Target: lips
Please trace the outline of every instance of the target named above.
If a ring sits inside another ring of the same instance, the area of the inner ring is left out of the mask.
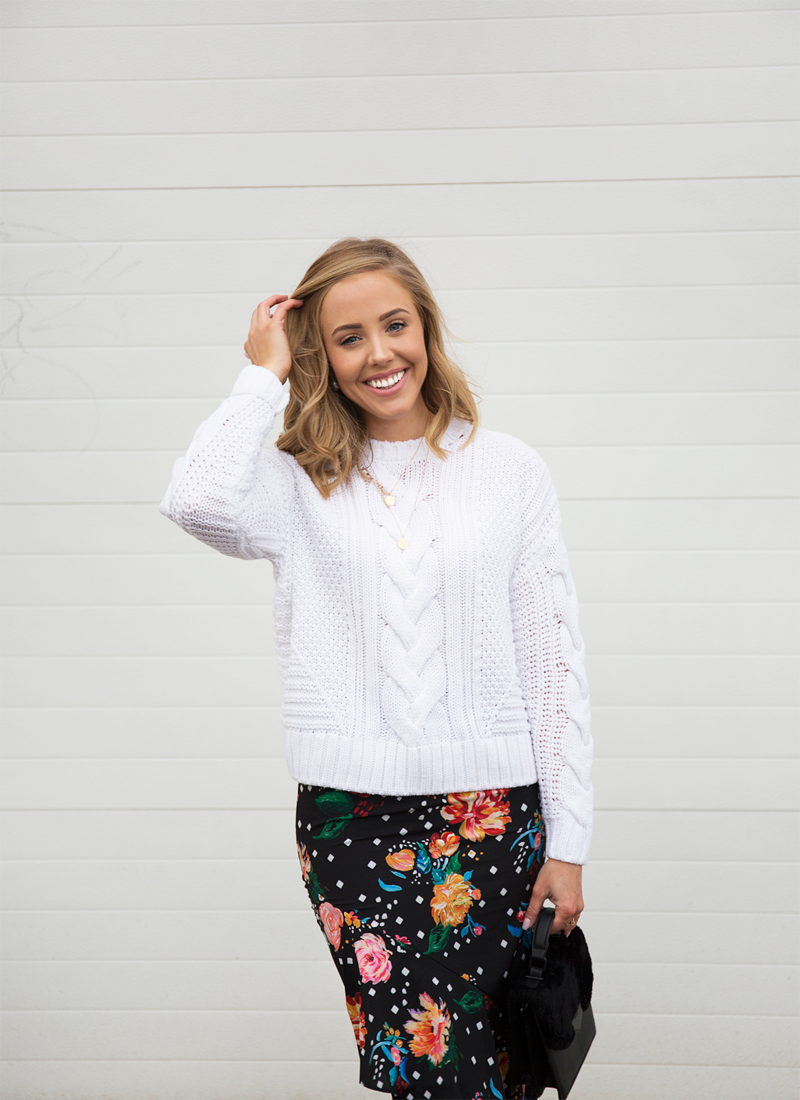
[[[408,368],[404,368],[376,379],[369,380],[364,383],[371,389],[377,391],[386,391],[395,389],[402,381],[406,373]]]

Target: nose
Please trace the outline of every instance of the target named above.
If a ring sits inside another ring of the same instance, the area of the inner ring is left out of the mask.
[[[383,342],[380,337],[376,335],[369,343],[369,365],[382,366],[390,361],[392,357],[391,351]]]

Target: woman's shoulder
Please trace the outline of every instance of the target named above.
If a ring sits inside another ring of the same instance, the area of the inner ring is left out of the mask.
[[[545,462],[537,451],[522,439],[508,433],[479,426],[473,439],[482,460],[496,464],[499,472],[506,463],[524,478],[541,477],[547,470]]]

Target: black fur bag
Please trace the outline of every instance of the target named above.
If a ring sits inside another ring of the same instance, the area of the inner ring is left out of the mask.
[[[530,952],[525,957],[526,972],[510,984],[507,1000],[510,1068],[506,1086],[512,1093],[523,1085],[525,1098],[539,1098],[547,1087],[557,1088],[559,1100],[568,1096],[596,1033],[591,1001],[593,978],[591,959],[583,932],[576,926],[568,937],[562,933],[549,934],[556,910],[542,907],[532,931]]]

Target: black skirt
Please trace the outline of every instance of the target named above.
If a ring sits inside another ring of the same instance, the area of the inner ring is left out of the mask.
[[[377,796],[300,784],[296,825],[299,856],[306,888],[344,986],[346,1002],[360,1056],[360,1081],[365,1087],[407,1100],[484,1100],[512,1097],[503,1084],[509,1067],[505,998],[509,984],[518,973],[529,933],[521,930],[533,883],[544,859],[545,837],[537,785],[426,796]]]

